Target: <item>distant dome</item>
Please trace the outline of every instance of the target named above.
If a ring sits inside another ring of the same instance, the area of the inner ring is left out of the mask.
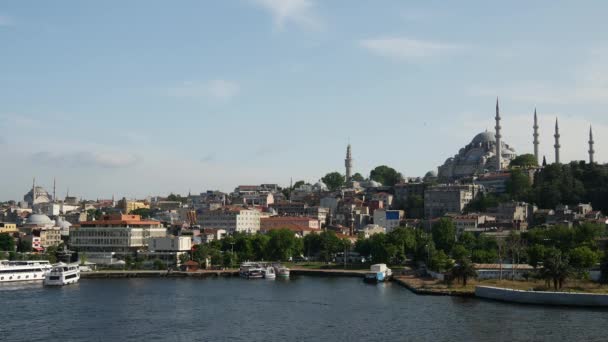
[[[485,132],[480,133],[475,136],[472,141],[472,144],[475,144],[491,142],[496,142],[496,138],[494,132],[485,131]]]
[[[368,182],[367,185],[369,187],[375,188],[383,186],[382,185],[382,184],[376,181],[372,180]]]
[[[32,225],[42,225],[51,224],[53,223],[51,219],[47,216],[43,214],[31,214],[27,219],[26,223]]]

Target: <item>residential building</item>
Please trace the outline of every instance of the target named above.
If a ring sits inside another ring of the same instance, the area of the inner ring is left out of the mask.
[[[18,232],[17,225],[14,223],[0,222],[0,233],[14,233]]]
[[[471,232],[481,232],[487,230],[483,226],[491,222],[495,222],[496,218],[492,216],[476,214],[471,214],[469,215],[459,215],[451,217],[458,232],[461,233],[466,231]]]
[[[260,231],[267,231],[271,229],[279,229],[283,227],[294,226],[305,228],[316,229],[320,229],[321,227],[319,220],[314,218],[306,217],[282,216],[272,216],[274,217],[262,218],[260,222]]]
[[[392,231],[394,228],[399,227],[401,221],[404,217],[404,211],[399,210],[376,209],[373,215],[374,224],[385,228],[387,233]]]
[[[230,234],[237,232],[254,233],[260,230],[260,211],[253,209],[248,209],[236,207],[230,207],[202,213],[200,225],[204,228],[209,228],[224,229]]]
[[[455,213],[460,214],[468,203],[474,199],[479,193],[481,189],[481,186],[472,184],[466,184],[462,185],[458,184],[450,184],[446,185],[439,185],[430,187],[426,189],[424,197],[424,203],[425,215],[427,219],[430,219],[443,216],[447,213]]]
[[[168,265],[179,265],[180,256],[189,252],[192,247],[192,239],[188,236],[168,236],[166,237],[159,237],[151,238],[149,244],[149,251],[141,254],[148,256],[150,258],[158,259],[164,262]]]

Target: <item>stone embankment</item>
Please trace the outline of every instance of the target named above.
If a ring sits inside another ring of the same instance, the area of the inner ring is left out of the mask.
[[[125,278],[180,277],[198,277],[202,278],[213,277],[225,277],[238,276],[239,269],[225,269],[223,270],[201,270],[189,272],[179,271],[153,270],[109,270],[86,272],[81,272],[81,278],[86,279],[115,278]],[[354,277],[364,277],[366,271],[360,270],[323,269],[291,268],[291,275],[331,276]]]
[[[525,304],[555,305],[568,306],[606,307],[608,307],[608,295],[604,294],[565,292],[535,291],[528,291],[486,286],[476,286],[475,295],[480,298],[496,300],[506,302],[511,302]]]

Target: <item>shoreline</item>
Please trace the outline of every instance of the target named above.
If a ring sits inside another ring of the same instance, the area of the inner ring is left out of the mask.
[[[192,272],[180,271],[152,270],[115,270],[103,271],[81,272],[81,279],[104,279],[127,278],[152,278],[163,277],[178,278],[193,277],[198,278],[221,277],[238,277],[239,273],[239,269],[227,269],[223,270],[200,270]],[[290,272],[294,275],[325,276],[350,277],[364,277],[366,271],[362,270],[319,269],[292,268]]]

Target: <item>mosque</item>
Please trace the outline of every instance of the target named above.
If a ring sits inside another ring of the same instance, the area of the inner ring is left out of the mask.
[[[490,172],[497,172],[507,168],[511,162],[517,155],[514,149],[502,140],[500,120],[501,120],[498,99],[496,100],[495,132],[486,131],[476,135],[469,144],[459,150],[458,154],[447,159],[444,164],[438,167],[438,178],[444,181],[450,181]],[[534,114],[533,137],[534,155],[539,166],[539,145],[538,122],[536,108]],[[559,142],[560,136],[558,122],[556,118],[554,139],[555,159],[555,163],[560,163],[560,150],[561,146]],[[589,162],[594,164],[594,143],[592,130],[590,127],[589,136]]]

